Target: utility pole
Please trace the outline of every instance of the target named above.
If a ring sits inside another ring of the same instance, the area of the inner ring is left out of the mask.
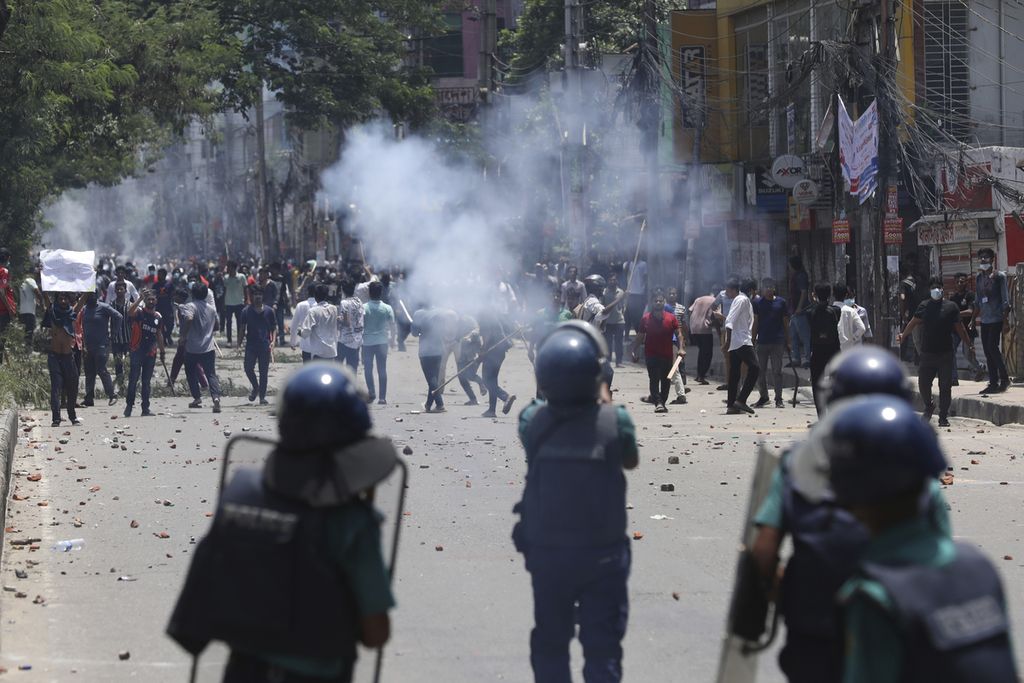
[[[641,48],[643,55],[641,60],[642,94],[641,126],[643,133],[643,146],[647,163],[647,220],[648,236],[646,249],[649,276],[648,283],[654,286],[664,286],[667,272],[663,251],[664,241],[662,233],[663,227],[660,214],[660,168],[658,154],[661,115],[660,88],[660,51],[658,45],[657,9],[655,0],[645,0],[642,21],[644,33]]]
[[[479,87],[484,95],[486,102],[491,102],[494,85],[494,55],[497,48],[497,21],[496,0],[482,0],[483,3],[480,40],[480,56],[478,72]]]
[[[583,7],[578,0],[565,0],[564,7],[565,17],[563,118],[565,129],[561,131],[561,177],[563,197],[563,217],[569,240],[571,259],[581,270],[587,266],[588,240],[583,199],[583,190],[586,177],[583,156],[583,148],[586,142],[586,127],[583,117],[582,94],[582,61],[580,51],[581,38],[583,31]]]
[[[255,113],[256,119],[255,130],[257,141],[257,191],[256,195],[257,203],[257,218],[259,229],[260,252],[263,259],[270,258],[271,242],[269,215],[268,178],[266,159],[266,150],[265,127],[263,93],[263,83],[261,79],[258,94],[255,101]]]

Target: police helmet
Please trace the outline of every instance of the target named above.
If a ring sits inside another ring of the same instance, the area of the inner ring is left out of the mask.
[[[851,399],[839,403],[817,432],[829,462],[829,480],[837,502],[846,506],[877,503],[903,495],[919,492],[926,481],[936,477],[945,470],[947,463],[933,429],[921,420],[908,402],[894,396],[873,395]]]
[[[293,453],[320,452],[334,450],[363,439],[372,427],[365,399],[356,388],[356,383],[350,371],[340,364],[327,362],[314,362],[305,365],[289,379],[284,389],[279,408],[279,431],[282,450]]]
[[[568,321],[554,328],[541,343],[536,357],[535,370],[539,390],[551,404],[569,404],[590,402],[596,400],[603,377],[603,363],[608,354],[604,339],[591,324],[580,321]]]
[[[599,296],[603,293],[607,285],[605,278],[595,273],[584,278],[583,282],[586,289],[587,293]]]
[[[825,369],[819,382],[819,398],[825,406],[850,396],[873,394],[884,394],[896,396],[909,401],[912,397],[911,382],[898,358],[890,352],[877,346],[858,346],[841,353],[831,360]]]

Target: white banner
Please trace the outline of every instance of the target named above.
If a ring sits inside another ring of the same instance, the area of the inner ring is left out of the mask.
[[[858,196],[861,204],[874,192],[877,186],[878,160],[878,120],[877,103],[873,102],[856,122],[852,121],[841,98],[839,98],[839,124],[840,158],[843,174],[849,185],[849,192]]]
[[[44,250],[40,252],[40,260],[42,265],[41,282],[43,291],[59,291],[82,292],[94,291],[96,286],[95,266],[95,251],[71,251],[70,250]]]

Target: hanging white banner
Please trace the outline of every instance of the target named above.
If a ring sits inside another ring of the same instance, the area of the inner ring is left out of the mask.
[[[878,160],[878,120],[877,105],[874,101],[855,122],[850,117],[842,99],[838,98],[840,153],[840,161],[844,178],[848,184],[850,194],[857,195],[861,204],[874,192],[877,186]]]

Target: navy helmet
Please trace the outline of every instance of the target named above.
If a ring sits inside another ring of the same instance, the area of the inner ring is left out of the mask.
[[[305,365],[291,376],[285,387],[280,401],[279,418],[279,431],[282,450],[292,453],[321,452],[338,449],[365,438],[372,426],[365,398],[358,390],[351,372],[341,364],[328,362],[314,362]]]
[[[575,404],[596,401],[604,374],[603,364],[608,355],[605,342],[601,334],[590,324],[580,321],[569,321],[556,326],[541,343],[536,357],[535,370],[538,387],[542,395],[552,404]]]
[[[899,397],[909,401],[912,397],[911,382],[898,358],[892,353],[880,347],[860,345],[841,353],[832,359],[826,367],[819,381],[819,398],[825,406],[848,397],[872,394],[885,394]]]
[[[845,400],[837,404],[815,432],[815,438],[820,439],[823,451],[828,455],[829,479],[836,501],[845,506],[876,503],[906,494],[919,492],[926,481],[935,478],[946,469],[947,464],[934,430],[920,419],[908,402],[894,396],[872,395]]]

